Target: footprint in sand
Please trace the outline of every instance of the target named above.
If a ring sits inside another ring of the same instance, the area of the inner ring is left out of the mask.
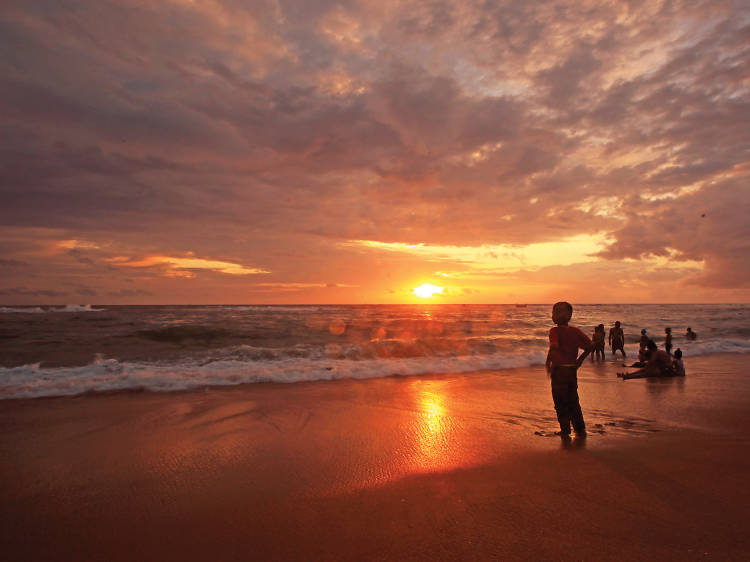
[[[553,437],[555,436],[554,433],[547,432],[543,431],[535,431],[534,434],[538,436],[545,437]]]

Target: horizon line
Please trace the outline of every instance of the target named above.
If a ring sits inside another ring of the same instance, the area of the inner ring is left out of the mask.
[[[0,303],[0,307],[6,308],[15,307],[30,307],[103,306],[412,306],[417,305],[454,306],[551,306],[553,302],[530,303],[518,302],[475,303],[445,302],[413,302],[411,303],[74,303],[58,304],[42,303],[20,304],[6,304]],[[579,306],[632,306],[651,305],[667,306],[690,305],[750,305],[750,302],[667,302],[632,302],[610,303],[579,302],[571,301]]]

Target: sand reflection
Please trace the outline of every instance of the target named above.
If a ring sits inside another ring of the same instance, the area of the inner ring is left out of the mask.
[[[447,417],[444,405],[445,398],[443,394],[434,390],[421,390],[418,395],[420,414],[420,420],[419,437],[420,449],[425,456],[432,458],[441,456],[445,446],[445,441],[449,430],[448,425],[450,421]]]
[[[451,408],[454,389],[450,381],[438,380],[415,380],[411,385],[415,406],[415,416],[412,422],[412,434],[415,439],[410,460],[410,471],[419,472],[434,472],[458,467],[470,463],[464,442],[459,431],[460,427],[455,411]]]

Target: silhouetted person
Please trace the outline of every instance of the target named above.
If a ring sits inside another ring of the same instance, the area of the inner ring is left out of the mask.
[[[697,334],[693,331],[691,327],[688,327],[685,336],[687,340],[694,340],[697,338]]]
[[[677,348],[675,351],[672,366],[675,376],[685,376],[686,374],[684,364],[682,358],[682,352],[680,348]]]
[[[668,354],[671,355],[671,350],[673,346],[672,343],[672,337],[671,328],[667,327],[666,329],[665,327],[665,349]]]
[[[559,424],[561,437],[568,438],[571,431],[571,423],[576,434],[581,437],[586,436],[586,428],[579,401],[577,381],[577,370],[593,348],[593,342],[579,329],[568,325],[572,316],[573,308],[568,302],[558,302],[552,308],[552,320],[557,326],[550,329],[549,335],[550,345],[546,363],[546,367],[551,380],[552,395]],[[578,349],[584,350],[582,354],[578,357]]]
[[[672,364],[672,360],[667,352],[659,349],[653,340],[649,340],[645,354],[647,358],[646,364],[643,368],[631,373],[623,372],[617,374],[624,379],[649,377],[672,376],[675,374]]]
[[[609,332],[608,341],[610,345],[612,350],[612,354],[615,355],[618,348],[622,353],[623,357],[627,357],[624,350],[624,332],[620,326],[620,322],[616,321],[614,325]]]
[[[647,346],[649,340],[648,337],[644,346],[639,348],[638,356],[638,360],[629,366],[632,367],[641,368],[646,366],[647,361],[650,356],[650,352]]]
[[[594,352],[591,357],[593,361],[596,357],[596,360],[605,360],[605,354],[604,350],[605,346],[605,333],[603,324],[599,324],[599,325],[595,327],[592,337],[592,339],[594,346]]]
[[[647,343],[650,339],[647,334],[647,330],[642,328],[639,343],[639,348],[642,349],[646,349]]]

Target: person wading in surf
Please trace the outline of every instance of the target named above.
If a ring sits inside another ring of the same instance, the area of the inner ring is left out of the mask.
[[[608,339],[612,352],[613,356],[615,355],[617,350],[619,349],[624,357],[626,357],[624,349],[624,333],[622,329],[619,321],[616,321],[613,327],[610,329]]]

